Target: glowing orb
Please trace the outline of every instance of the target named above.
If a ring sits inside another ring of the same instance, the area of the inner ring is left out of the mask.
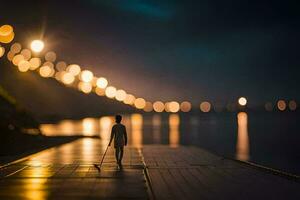
[[[156,101],[155,103],[154,101],[153,108],[155,112],[163,112],[165,108],[165,107],[164,103],[160,101]]]
[[[34,40],[32,41],[30,47],[31,45],[31,50],[37,53],[41,52],[44,48],[44,42],[40,40]]]
[[[110,86],[106,88],[105,91],[105,95],[109,98],[114,98],[116,96],[116,92],[117,92],[116,88],[112,86]]]
[[[239,105],[244,106],[247,104],[247,99],[244,97],[240,97],[238,100]]]
[[[83,70],[85,71],[82,71],[80,75],[80,79],[84,82],[91,82],[93,80],[94,76],[92,72],[88,70]]]
[[[138,109],[143,109],[146,105],[146,101],[142,98],[137,98],[134,102],[135,107]]]
[[[205,101],[200,104],[200,109],[201,111],[206,113],[210,111],[211,109],[211,104],[209,102]]]
[[[99,77],[101,78],[98,78],[96,83],[97,87],[102,88],[103,89],[107,87],[108,83],[107,79],[103,77]]]

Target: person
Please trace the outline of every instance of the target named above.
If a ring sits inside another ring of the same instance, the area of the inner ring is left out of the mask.
[[[115,156],[116,158],[117,163],[119,166],[120,168],[122,165],[122,161],[124,149],[124,146],[128,145],[127,144],[127,135],[126,128],[122,123],[121,125],[122,117],[121,115],[116,115],[115,118],[116,124],[112,127],[110,139],[109,146],[110,146],[113,139],[114,139]]]

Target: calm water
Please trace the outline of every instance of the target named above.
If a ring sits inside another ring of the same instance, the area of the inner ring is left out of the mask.
[[[249,113],[242,112],[238,113],[210,114],[151,114],[143,115],[139,114],[125,115],[123,121],[127,128],[129,143],[136,146],[141,146],[144,144],[166,144],[175,148],[179,145],[195,145],[206,149],[217,154],[241,160],[250,161],[267,166],[296,174],[300,174],[300,160],[299,129],[300,119],[299,114],[295,112],[277,113]],[[114,118],[110,116],[98,118],[87,118],[80,120],[64,120],[56,124],[45,124],[41,125],[41,129],[44,134],[49,136],[58,135],[71,135],[80,134],[92,136],[93,135],[99,135],[104,140],[108,140],[110,135],[110,129],[114,122]]]

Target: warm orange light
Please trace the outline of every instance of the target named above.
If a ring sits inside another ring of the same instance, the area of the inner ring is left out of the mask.
[[[6,43],[6,44],[11,42],[13,40],[15,35],[13,31],[12,33],[6,36],[1,36],[0,34],[0,43]]]
[[[154,101],[153,108],[155,112],[163,112],[165,108],[165,107],[164,103],[160,101],[156,101],[155,103]]]
[[[41,76],[47,78],[45,77],[50,77],[53,73],[54,70],[49,66],[47,65],[42,66],[39,70],[39,73]]]
[[[247,99],[244,97],[240,97],[238,100],[239,105],[244,106],[247,104]]]
[[[41,64],[41,59],[39,58],[32,58],[29,60],[30,66],[30,70],[34,70],[38,68]]]
[[[201,103],[200,105],[200,109],[202,112],[206,112],[205,113],[210,111],[211,109],[211,104],[209,102],[205,101]]]
[[[20,52],[22,48],[21,44],[17,43],[14,43],[10,48],[10,49],[14,54],[15,52],[15,54]]]
[[[20,72],[24,72],[28,71],[30,67],[30,63],[28,61],[24,60],[20,61],[18,64],[18,68]]]
[[[31,45],[31,50],[37,53],[41,52],[44,48],[44,42],[40,40],[34,40],[32,41],[30,47]]]
[[[15,53],[11,51],[10,50],[7,54],[7,59],[10,61],[12,61],[15,55]]]
[[[62,81],[63,83],[69,85],[67,84],[72,84],[73,83],[75,79],[72,73],[68,72],[64,73],[63,73],[62,77]]]
[[[169,103],[169,108],[170,112],[175,113],[179,111],[180,107],[179,103],[175,101],[173,101]]]
[[[127,94],[125,100],[124,98],[124,103],[130,105],[134,104],[135,98],[133,95],[129,94]]]
[[[151,112],[153,110],[153,106],[151,102],[146,102],[146,104],[144,108],[144,111],[147,112]]]
[[[237,159],[246,161],[249,160],[249,145],[248,126],[248,118],[247,113],[243,112],[239,112],[237,116],[238,120],[238,132],[236,148],[236,157]]]
[[[45,54],[45,60],[51,62],[55,62],[56,58],[56,53],[52,51],[48,52]]]
[[[143,109],[146,105],[146,101],[142,98],[137,98],[134,102],[135,107],[138,109]]]
[[[166,112],[170,112],[169,106],[170,102],[166,102],[164,105],[164,109]]]
[[[187,101],[185,101],[180,104],[180,108],[182,112],[189,112],[191,109],[191,103]]]
[[[88,70],[83,70],[80,75],[80,79],[84,82],[91,82],[92,81],[94,76],[92,72]]]
[[[284,111],[286,108],[286,104],[284,100],[280,100],[277,102],[277,106],[280,111]]]
[[[178,114],[170,114],[169,119],[169,146],[173,148],[178,147],[180,140],[179,126],[180,124],[180,118]]]
[[[79,90],[80,90],[85,93],[87,94],[91,92],[92,91],[92,87],[91,83],[85,82],[79,82],[78,86]]]
[[[58,63],[57,61],[56,68],[58,71],[64,71],[66,69],[67,65],[64,61],[59,61]]]
[[[105,90],[101,88],[97,87],[96,87],[95,91],[98,96],[104,96],[105,94]]]
[[[69,72],[74,76],[76,76],[80,74],[81,70],[80,66],[76,64],[72,64],[67,67],[67,71]]]
[[[18,66],[19,62],[23,60],[24,60],[24,56],[20,54],[14,56],[12,61],[15,66]]]
[[[97,87],[102,88],[103,89],[107,87],[108,83],[107,79],[103,77],[99,77],[101,78],[98,78],[96,83]]]
[[[28,49],[23,49],[20,54],[24,56],[24,59],[28,61],[31,57],[31,51]]]
[[[0,46],[0,58],[4,55],[5,51],[5,48]]]
[[[10,25],[2,25],[0,28],[0,36],[7,36],[12,34],[13,32],[13,27]]]
[[[106,88],[105,91],[105,95],[109,98],[114,98],[116,96],[116,92],[117,92],[116,88],[112,86],[110,86]]]
[[[290,102],[289,100],[289,108],[292,112],[293,111],[297,109],[297,104],[295,100],[291,100]]]
[[[126,92],[123,90],[117,90],[116,94],[116,98],[118,101],[122,101],[125,100],[126,96]]]

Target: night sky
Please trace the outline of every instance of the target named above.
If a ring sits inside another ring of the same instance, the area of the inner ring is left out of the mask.
[[[233,101],[240,96],[246,96],[251,104],[263,104],[267,101],[274,101],[279,98],[292,99],[299,99],[300,81],[298,77],[300,64],[299,48],[300,44],[300,13],[297,1],[249,1],[235,0],[229,1],[219,0],[193,1],[187,0],[183,1],[113,0],[100,1],[93,0],[71,1],[17,1],[1,3],[1,13],[0,22],[11,24],[15,27],[16,41],[23,43],[29,43],[30,39],[42,34],[48,49],[57,52],[58,59],[70,63],[76,63],[87,69],[94,71],[97,76],[107,77],[111,85],[152,101],[187,100],[197,104],[204,99],[214,102],[224,102]]]

